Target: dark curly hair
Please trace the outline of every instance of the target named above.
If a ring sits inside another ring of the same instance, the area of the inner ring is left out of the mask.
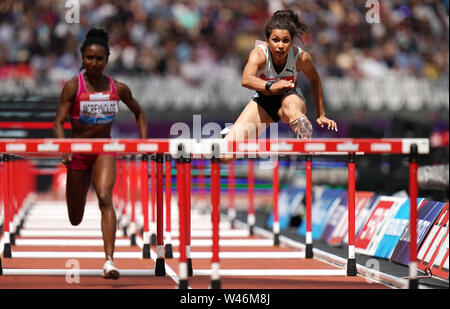
[[[300,20],[297,14],[295,14],[290,8],[285,10],[280,10],[276,11],[265,25],[264,32],[266,39],[270,37],[272,30],[277,29],[283,29],[288,30],[292,38],[297,37],[301,40],[301,36],[305,33],[309,31],[309,27]]]

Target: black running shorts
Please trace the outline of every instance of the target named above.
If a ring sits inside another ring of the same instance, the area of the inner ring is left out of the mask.
[[[267,112],[274,122],[280,121],[280,117],[278,116],[278,112],[281,107],[283,97],[288,94],[297,94],[306,102],[304,97],[302,93],[297,90],[292,90],[287,93],[283,94],[275,95],[268,96],[261,93],[262,92],[257,92],[253,95],[252,100],[256,102],[260,106]]]

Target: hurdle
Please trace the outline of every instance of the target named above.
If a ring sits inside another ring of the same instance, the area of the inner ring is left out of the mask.
[[[319,139],[308,141],[292,139],[255,140],[226,142],[221,139],[207,139],[202,141],[177,139],[116,139],[44,139],[0,140],[0,153],[3,154],[2,172],[5,201],[4,222],[5,239],[3,257],[7,259],[11,249],[10,227],[13,226],[12,213],[17,213],[16,205],[10,206],[12,187],[7,180],[10,176],[9,155],[30,156],[57,156],[62,152],[85,153],[96,153],[106,151],[114,151],[121,155],[134,154],[169,154],[176,159],[179,215],[179,245],[180,261],[179,266],[180,288],[187,288],[188,266],[190,239],[190,224],[188,220],[190,213],[190,164],[192,156],[211,159],[211,198],[212,212],[211,216],[213,225],[212,236],[211,273],[211,288],[220,288],[220,274],[224,273],[219,270],[220,258],[219,249],[223,242],[219,239],[220,206],[220,154],[240,154],[244,157],[272,154],[279,155],[309,156],[331,154],[348,155],[349,179],[348,183],[349,197],[348,207],[349,229],[349,248],[346,275],[353,276],[357,275],[354,247],[354,222],[355,154],[398,154],[409,155],[410,169],[409,178],[411,242],[410,249],[410,267],[409,288],[417,288],[417,247],[415,242],[417,238],[417,157],[429,153],[429,139],[347,139]],[[12,274],[12,270],[2,268],[2,275]],[[162,196],[162,191],[155,188],[156,193],[155,200],[159,200],[157,195]],[[310,248],[306,251],[312,251],[312,243],[308,243]],[[305,274],[311,275],[314,271],[308,270]],[[28,274],[37,273],[29,270]],[[160,177],[158,187],[162,184]],[[310,213],[306,219],[310,221]],[[192,275],[199,274],[195,270]],[[308,252],[304,256],[311,256]],[[162,221],[160,216],[158,221]]]

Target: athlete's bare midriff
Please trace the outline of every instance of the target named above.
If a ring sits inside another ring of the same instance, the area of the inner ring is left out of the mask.
[[[72,128],[72,132],[71,137],[74,138],[111,138],[111,133],[112,123],[104,124],[85,124],[76,119],[71,119]]]

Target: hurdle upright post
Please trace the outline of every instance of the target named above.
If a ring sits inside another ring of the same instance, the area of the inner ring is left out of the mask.
[[[219,270],[219,235],[220,213],[220,153],[218,144],[214,144],[212,147],[213,155],[211,161],[211,191],[212,213],[212,254],[211,265],[212,269],[211,278],[211,289],[220,289],[221,287],[220,277]]]
[[[130,155],[128,162],[128,166],[130,178],[130,194],[131,208],[130,237],[130,242],[132,246],[136,246],[137,245],[136,240],[136,231],[137,227],[136,222],[136,184],[136,174],[135,157],[133,154],[131,157]]]
[[[273,163],[273,226],[274,242],[274,246],[279,246],[280,244],[280,232],[279,211],[278,207],[279,191],[279,162],[276,158]]]
[[[157,256],[155,268],[155,276],[165,276],[166,272],[163,252],[164,236],[163,226],[164,224],[164,215],[163,200],[164,196],[163,179],[163,165],[164,159],[163,154],[159,153],[156,156],[156,199],[157,207],[156,211],[157,232]]]
[[[410,210],[410,248],[409,256],[410,254],[409,269],[409,280],[408,285],[409,289],[418,289],[417,268],[417,208],[418,186],[417,174],[418,164],[417,160],[418,154],[418,149],[416,144],[412,144],[410,148],[409,163],[409,188]]]
[[[248,213],[247,222],[249,226],[249,234],[252,235],[254,234],[255,217],[254,204],[254,162],[252,158],[248,158],[248,200],[249,198]]]
[[[306,158],[305,168],[306,170],[306,190],[305,194],[306,206],[306,239],[305,258],[313,258],[313,254],[312,231],[312,155],[307,155]]]
[[[192,159],[190,154],[186,154],[183,163],[184,171],[185,182],[184,180],[185,198],[185,204],[186,226],[185,224],[186,229],[185,233],[186,241],[186,253],[188,272],[188,276],[192,276],[193,274],[192,260],[190,256],[191,236],[191,165]]]
[[[148,154],[142,154],[142,164],[143,166],[141,172],[141,196],[143,216],[144,221],[143,232],[143,259],[147,259],[151,257],[150,248],[149,222],[149,218],[148,195],[148,164],[149,158]]]
[[[179,289],[188,289],[188,270],[186,254],[186,240],[185,236],[186,232],[186,223],[185,180],[185,170],[183,165],[184,155],[184,149],[183,144],[178,144],[178,155],[176,163],[178,202],[179,211],[178,215],[179,223],[179,283]]]
[[[150,241],[151,245],[156,246],[156,214],[156,161],[155,163],[156,159],[155,154],[151,155],[151,163],[150,161],[151,169],[151,222],[151,232]]]
[[[9,161],[9,154],[3,154],[3,181],[4,203],[4,237],[5,241],[4,245],[3,256],[5,258],[12,258],[10,239],[10,201],[8,191],[9,193],[9,166],[8,168]]]
[[[348,219],[348,249],[347,272],[347,276],[356,276],[357,274],[356,262],[355,253],[355,153],[349,153],[348,156]]]
[[[236,211],[235,206],[235,180],[234,165],[234,161],[233,161],[229,163],[228,170],[228,202],[229,200],[228,209],[228,217],[230,221],[231,228],[234,228],[235,224]]]
[[[165,258],[173,258],[173,250],[171,240],[171,193],[172,187],[171,183],[172,177],[172,156],[169,154],[165,154],[165,194],[166,224],[165,228],[166,232],[165,235],[166,239],[165,244]]]

